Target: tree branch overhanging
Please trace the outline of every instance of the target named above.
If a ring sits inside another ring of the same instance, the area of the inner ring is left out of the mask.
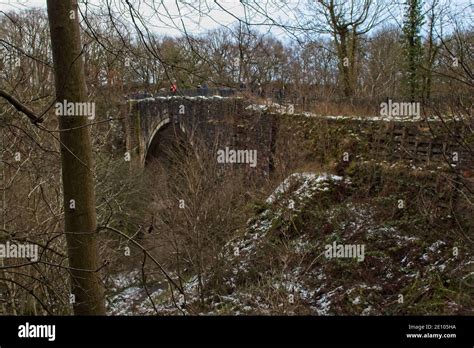
[[[2,97],[15,107],[16,110],[25,114],[31,121],[34,124],[42,123],[43,122],[43,118],[38,116],[36,113],[25,105],[15,97],[9,93],[1,89],[0,90],[0,97]]]

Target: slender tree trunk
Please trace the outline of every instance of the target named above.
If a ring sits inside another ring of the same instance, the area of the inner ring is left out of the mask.
[[[71,278],[72,293],[76,299],[73,305],[75,315],[100,315],[105,314],[105,310],[103,290],[98,271],[99,265],[97,243],[97,223],[95,207],[95,195],[94,191],[92,149],[87,116],[58,116],[60,129],[63,192],[64,200],[65,228]],[[55,86],[57,101],[61,102],[65,101],[75,103],[86,102],[87,98],[83,58],[81,54],[81,44],[77,5],[77,0],[47,0],[48,13],[54,63]]]

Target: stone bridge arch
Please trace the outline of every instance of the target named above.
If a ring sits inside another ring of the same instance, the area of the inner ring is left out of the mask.
[[[157,140],[170,125],[176,130],[180,130],[192,146],[197,141],[211,148],[225,149],[227,147],[237,150],[256,150],[258,154],[257,168],[251,168],[247,165],[240,165],[252,174],[256,170],[260,173],[268,173],[272,166],[271,159],[274,148],[275,134],[275,118],[270,115],[247,108],[250,102],[238,97],[223,97],[217,96],[209,97],[197,96],[193,97],[179,96],[158,96],[128,101],[125,112],[126,150],[131,156],[131,166],[137,168],[144,168],[147,162],[147,157],[156,145]]]
[[[185,128],[182,122],[178,122],[169,117],[164,117],[159,122],[151,132],[144,150],[144,161],[143,165],[145,166],[155,160],[162,162],[170,160],[169,155],[179,149],[183,150],[183,145],[193,146],[193,141],[189,138]]]
[[[162,132],[172,127],[186,136],[192,144],[193,139],[198,138],[208,144],[215,145],[216,139],[221,147],[230,146],[236,148],[258,149],[261,155],[266,156],[266,150],[262,147],[268,147],[271,124],[261,115],[257,115],[244,109],[249,103],[240,98],[215,96],[211,97],[195,97],[172,96],[168,97],[153,97],[128,101],[125,124],[127,152],[131,155],[132,163],[135,167],[144,168],[147,162],[147,157]]]
[[[184,127],[182,123],[185,119],[179,116],[185,116],[178,111],[181,104],[175,103],[179,100],[174,101],[169,98],[160,97],[162,98],[147,98],[136,100],[128,100],[128,111],[125,123],[126,133],[126,143],[127,151],[131,156],[131,162],[134,167],[143,168],[146,164],[150,149],[156,140],[160,135],[160,133],[172,126],[179,125],[177,128],[183,131]]]

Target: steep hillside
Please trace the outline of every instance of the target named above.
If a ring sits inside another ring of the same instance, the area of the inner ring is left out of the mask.
[[[410,314],[473,314],[473,280],[474,260],[468,236],[463,235],[452,215],[453,192],[448,174],[427,170],[420,171],[402,164],[393,165],[365,162],[346,168],[352,175],[340,176],[314,172],[296,172],[289,176],[263,201],[255,202],[255,215],[247,222],[246,227],[237,231],[221,251],[221,268],[206,270],[205,290],[198,295],[197,279],[191,275],[184,286],[185,297],[175,291],[175,305],[166,286],[153,284],[149,297],[140,284],[139,274],[126,284],[117,284],[110,306],[111,313],[270,314],[354,315]]]

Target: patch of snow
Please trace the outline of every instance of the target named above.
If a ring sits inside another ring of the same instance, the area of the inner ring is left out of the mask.
[[[323,191],[321,190],[328,190],[324,183],[330,181],[341,181],[343,178],[340,176],[324,173],[300,172],[302,173],[293,173],[281,183],[267,199],[266,203],[270,204],[275,202],[278,198],[278,197],[287,192],[291,185],[296,182],[300,184],[298,188],[295,190],[294,195],[299,198],[304,197],[311,197],[315,190]]]
[[[268,109],[269,108],[265,105],[259,104],[252,104],[248,106],[244,109],[247,110],[260,111],[264,111]]]
[[[369,305],[369,306],[362,311],[361,315],[365,316],[370,315],[373,309],[372,306]]]
[[[320,299],[317,300],[317,304],[319,306],[315,308],[318,315],[328,315],[329,313],[331,303],[330,296],[323,294]]]
[[[131,272],[123,272],[115,274],[110,277],[110,280],[112,284],[112,287],[111,287],[113,291],[120,289],[126,288],[132,285],[136,280],[139,273],[138,271],[133,271]]]
[[[313,247],[310,242],[303,236],[300,236],[291,243],[296,253],[300,254],[301,253],[307,252],[313,249]]]
[[[134,286],[135,287],[130,287],[113,296],[110,298],[109,309],[114,315],[128,315],[132,314],[132,306],[134,302],[139,299],[142,295],[142,289]]]
[[[434,252],[438,250],[438,254],[440,251],[438,249],[442,246],[447,244],[443,241],[440,240],[436,242],[431,245],[428,249],[432,252]]]
[[[339,287],[320,296],[320,298],[316,301],[317,305],[316,307],[312,305],[312,308],[316,311],[318,315],[329,315],[329,312],[331,308],[332,299],[336,294],[338,292],[342,290],[343,290],[343,286],[339,286]]]

